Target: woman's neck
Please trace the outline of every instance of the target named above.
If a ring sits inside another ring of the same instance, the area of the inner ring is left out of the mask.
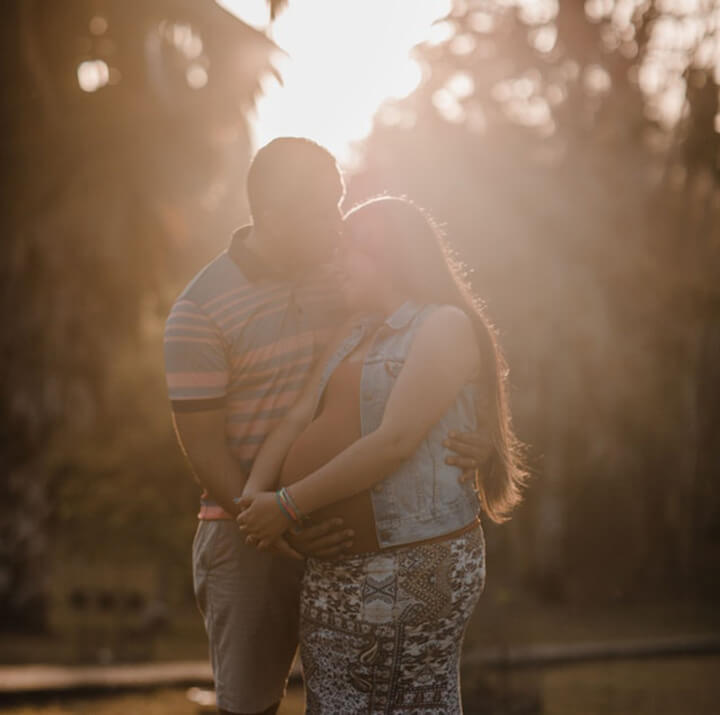
[[[258,255],[263,261],[269,265],[278,276],[288,279],[301,271],[303,267],[298,267],[297,261],[293,263],[288,256],[287,251],[280,250],[277,242],[272,240],[272,237],[257,226],[254,226],[245,242],[246,247]]]
[[[394,313],[404,304],[409,300],[409,296],[406,294],[389,288],[378,295],[378,309],[384,316],[388,317]]]

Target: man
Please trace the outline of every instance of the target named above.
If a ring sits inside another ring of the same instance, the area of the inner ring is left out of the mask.
[[[297,644],[298,605],[302,563],[246,546],[233,520],[238,509],[232,500],[240,494],[259,446],[297,396],[332,333],[346,317],[340,295],[324,268],[338,240],[342,225],[340,206],[346,190],[333,156],[314,142],[298,138],[279,138],[262,148],[256,155],[248,172],[247,189],[253,224],[236,231],[228,249],[196,275],[174,304],[166,326],[166,365],[169,391],[178,439],[204,491],[193,549],[193,570],[196,595],[208,634],[219,712],[228,714],[275,713],[282,698]],[[302,553],[330,557],[341,553],[354,536],[338,522],[326,522],[307,529],[291,543]],[[462,468],[474,468],[487,449],[479,443],[450,445],[467,456],[451,458]]]

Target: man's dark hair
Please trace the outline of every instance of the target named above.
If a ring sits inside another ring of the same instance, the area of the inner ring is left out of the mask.
[[[251,212],[256,222],[264,210],[272,210],[276,207],[284,205],[294,197],[300,197],[311,188],[326,191],[340,203],[345,193],[345,186],[335,158],[328,150],[310,139],[297,137],[282,137],[273,140],[258,151],[252,161],[247,175],[247,192]]]

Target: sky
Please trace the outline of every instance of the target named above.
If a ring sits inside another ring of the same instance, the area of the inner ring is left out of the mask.
[[[271,26],[266,0],[218,0],[220,4],[249,24],[266,32],[288,55],[275,60],[285,84],[268,79],[253,122],[253,139],[256,146],[261,146],[276,137],[284,135],[307,136],[326,146],[344,165],[352,165],[357,157],[356,144],[371,132],[375,113],[386,99],[405,97],[416,88],[422,77],[421,67],[410,57],[411,48],[426,39],[434,22],[447,15],[451,8],[451,0],[292,0]]]

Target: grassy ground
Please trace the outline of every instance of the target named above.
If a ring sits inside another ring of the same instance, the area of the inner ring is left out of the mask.
[[[715,715],[720,711],[720,655],[565,665],[539,669],[463,671],[463,687],[466,715]],[[553,606],[487,599],[479,603],[466,639],[467,651],[486,646],[572,642],[720,633],[720,614],[713,604],[681,603],[626,605],[618,608]],[[198,707],[189,702],[183,689],[97,697],[63,697],[0,709],[9,715],[166,715],[198,715]],[[206,658],[206,647],[200,619],[191,607],[185,611],[173,614],[171,630],[159,636],[150,651],[155,660]],[[76,651],[70,639],[45,636],[0,638],[0,663],[71,662]],[[289,693],[280,715],[302,715],[303,695],[297,688]]]
[[[499,602],[490,598],[482,598],[468,629],[465,644],[467,650],[485,647],[542,643],[563,643],[651,638],[656,637],[720,633],[720,611],[713,603],[680,602],[609,606],[584,606],[552,605],[515,601]],[[41,663],[70,663],[92,650],[92,644],[85,643],[67,626],[62,633],[39,636],[3,636],[0,640],[0,664]],[[201,620],[193,605],[173,613],[170,628],[156,637],[138,650],[137,639],[133,638],[134,652],[141,655],[140,660],[193,660],[207,658],[207,647]]]
[[[687,601],[607,605],[542,604],[522,601],[502,601],[483,597],[476,609],[467,632],[465,646],[469,649],[500,644],[517,645],[544,643],[567,643],[666,637],[684,635],[702,635],[713,632],[720,633],[720,611],[714,603]]]
[[[720,682],[715,674],[720,671],[720,656],[589,663],[544,668],[478,672],[464,676],[463,687],[466,715],[717,715],[720,711]]]
[[[543,710],[547,715],[608,715],[713,715],[720,713],[720,682],[717,676],[720,671],[720,657],[606,663],[601,666],[588,664],[549,669],[541,678]]]
[[[178,715],[197,715],[202,712],[215,712],[210,709],[203,711],[188,700],[185,690],[162,690],[157,692],[110,697],[88,698],[67,698],[46,703],[13,707],[7,710],[0,708],[5,715]],[[289,692],[277,715],[301,715],[304,711],[304,699],[301,690],[295,689]]]
[[[512,671],[466,674],[464,681],[466,715],[715,715],[720,712],[720,657],[702,657],[574,665],[535,670]],[[67,698],[47,703],[12,707],[2,711],[7,715],[189,715],[197,715],[202,711],[188,701],[184,690],[165,690],[150,693],[94,698]],[[279,715],[302,715],[304,709],[301,689],[291,689],[282,705]],[[484,689],[477,688],[481,679]]]

